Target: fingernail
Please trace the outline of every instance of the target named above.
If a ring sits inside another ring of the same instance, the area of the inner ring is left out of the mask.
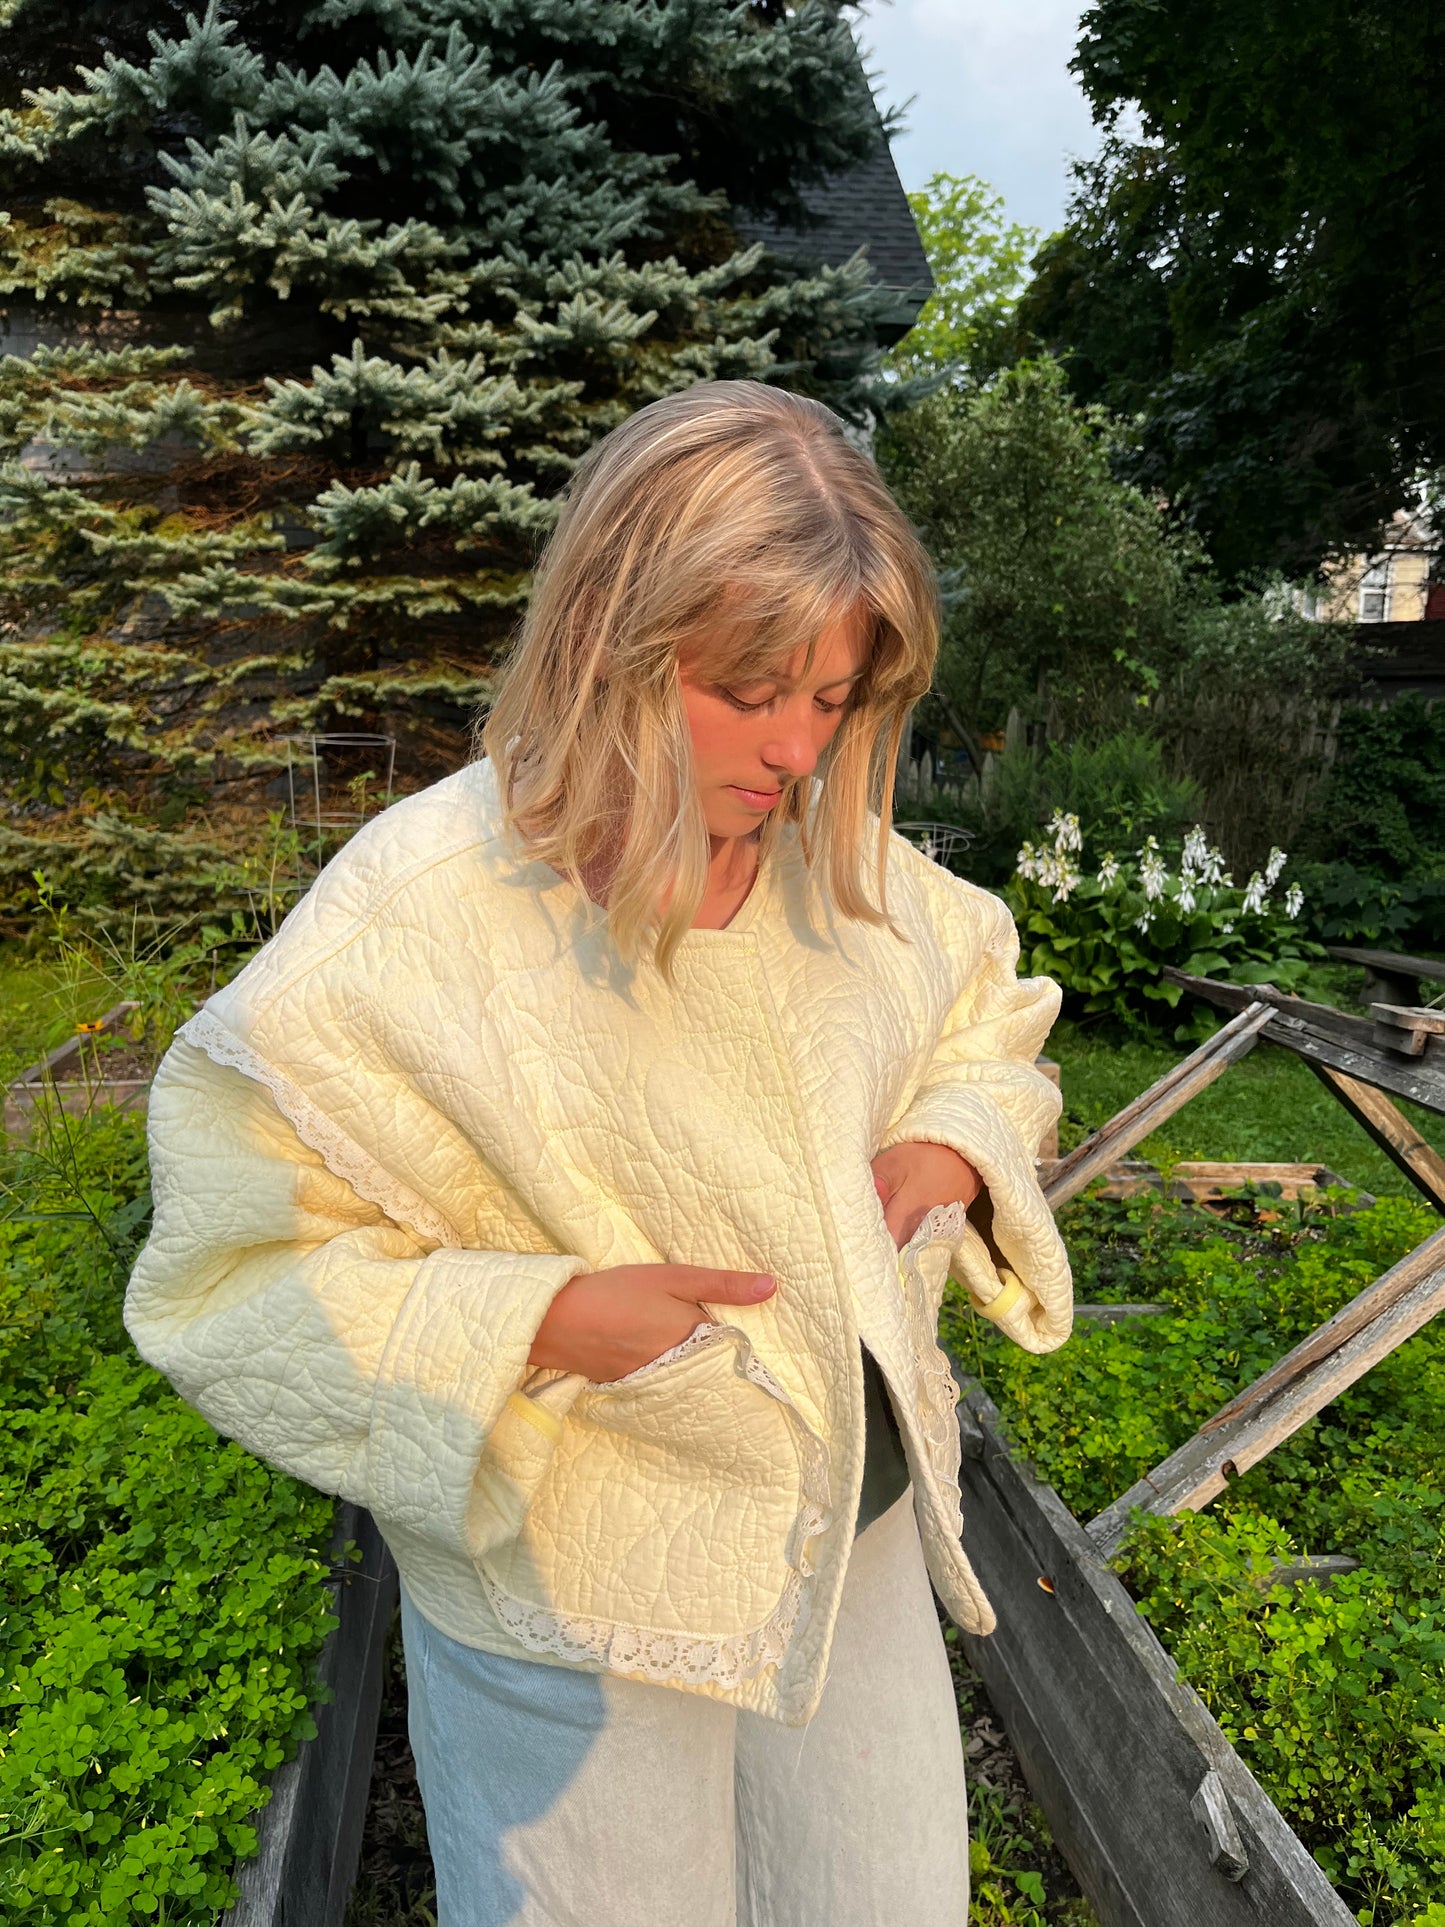
[[[758,1298],[766,1297],[774,1288],[775,1281],[770,1274],[756,1274],[753,1280],[753,1297]]]

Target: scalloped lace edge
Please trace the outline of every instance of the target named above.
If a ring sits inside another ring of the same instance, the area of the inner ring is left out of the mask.
[[[785,1558],[792,1567],[774,1610],[758,1626],[736,1634],[715,1636],[666,1631],[570,1613],[519,1599],[502,1589],[480,1564],[477,1569],[491,1604],[503,1626],[528,1650],[572,1662],[584,1662],[660,1684],[736,1687],[783,1659],[797,1627],[805,1600],[805,1584],[815,1570],[806,1550],[811,1540],[829,1526],[829,1449],[808,1425],[779,1381],[758,1359],[746,1334],[734,1326],[711,1324],[698,1327],[671,1350],[634,1373],[596,1389],[629,1384],[666,1363],[729,1337],[738,1340],[744,1375],[786,1407],[800,1444],[800,1506],[791,1529]]]
[[[204,1007],[177,1029],[175,1035],[205,1052],[213,1061],[236,1069],[269,1090],[278,1107],[305,1144],[320,1155],[328,1169],[398,1223],[415,1231],[420,1238],[447,1247],[459,1247],[462,1241],[445,1216],[393,1176],[320,1109],[286,1075],[247,1044]]]
[[[959,1391],[947,1357],[938,1342],[938,1303],[916,1260],[921,1250],[940,1242],[955,1244],[967,1226],[966,1207],[957,1202],[931,1210],[899,1257],[899,1270],[918,1375],[918,1420],[950,1531],[961,1540],[963,1527],[960,1480],[961,1442],[956,1413]]]

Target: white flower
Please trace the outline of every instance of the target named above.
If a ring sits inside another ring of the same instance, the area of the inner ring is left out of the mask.
[[[1192,913],[1196,906],[1196,900],[1191,879],[1187,875],[1181,876],[1180,884],[1177,894],[1177,900],[1180,910],[1186,914]]]
[[[1053,903],[1066,902],[1069,895],[1082,879],[1082,872],[1061,851],[1052,854],[1046,853],[1039,858],[1037,869],[1038,881],[1051,890]]]
[[[1285,896],[1284,903],[1285,914],[1292,919],[1298,918],[1304,901],[1304,893],[1299,883],[1291,884]]]
[[[1077,852],[1082,850],[1082,836],[1078,815],[1056,811],[1047,826],[1048,832],[1052,835],[1056,853]]]
[[[1220,929],[1223,934],[1232,934],[1236,924],[1231,920],[1225,920],[1220,925]]]
[[[1202,870],[1203,880],[1213,886],[1228,882],[1228,876],[1225,870],[1223,853],[1218,847],[1210,847],[1205,854]]]
[[[1262,914],[1267,907],[1267,891],[1263,876],[1257,871],[1252,874],[1245,892],[1242,910],[1244,914]]]
[[[1105,853],[1098,872],[1098,881],[1105,889],[1112,885],[1119,875],[1119,865],[1112,851]]]
[[[1154,913],[1147,907],[1141,916],[1137,919],[1134,927],[1141,932],[1146,933],[1152,925]]]
[[[1168,878],[1168,870],[1159,852],[1157,841],[1151,834],[1139,854],[1139,878],[1146,900],[1152,902],[1162,897]]]
[[[1070,893],[1082,880],[1082,873],[1063,851],[1038,848],[1026,841],[1016,859],[1017,874],[1050,890],[1055,904],[1066,901]]]
[[[1204,872],[1210,854],[1206,836],[1202,826],[1196,824],[1185,838],[1182,856],[1182,869],[1186,875],[1193,871]]]
[[[1279,877],[1288,859],[1286,852],[1274,845],[1271,850],[1265,867],[1264,878],[1266,886],[1272,888]]]

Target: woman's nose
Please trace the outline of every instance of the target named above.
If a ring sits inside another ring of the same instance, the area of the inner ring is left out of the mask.
[[[801,716],[794,721],[785,716],[776,720],[772,735],[762,746],[760,753],[765,763],[793,780],[811,774],[818,760],[819,750],[815,737],[812,718]]]

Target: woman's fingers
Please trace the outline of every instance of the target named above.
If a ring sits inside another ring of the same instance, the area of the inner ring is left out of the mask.
[[[772,1295],[777,1288],[773,1275],[695,1266],[674,1265],[664,1268],[671,1274],[666,1287],[672,1295],[700,1304],[704,1302],[744,1305],[758,1302]]]

